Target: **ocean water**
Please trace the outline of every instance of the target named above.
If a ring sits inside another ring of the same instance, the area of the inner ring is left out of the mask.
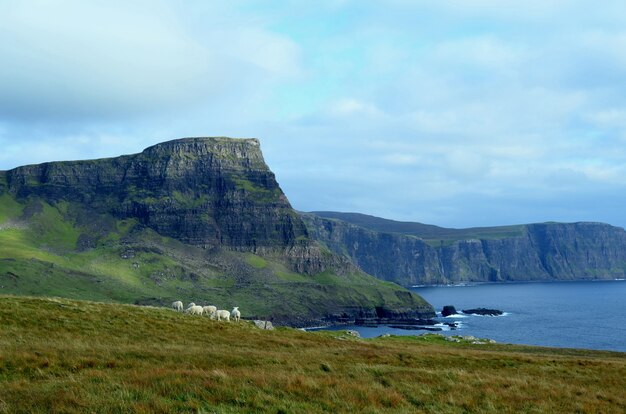
[[[460,326],[455,330],[451,330],[445,325],[440,333],[447,335],[471,335],[476,337],[493,339],[500,343],[510,343],[557,347],[596,349],[626,352],[626,280],[609,281],[550,282],[540,283],[480,284],[464,286],[416,287],[411,289],[433,304],[438,313],[438,319],[442,322],[456,321]],[[497,317],[487,316],[460,315],[443,318],[439,313],[444,305],[453,305],[459,313],[462,309],[483,307],[502,310],[506,314]],[[353,329],[359,331],[362,337],[374,337],[386,333],[401,335],[419,335],[426,331],[409,331],[383,326],[375,327],[346,326],[332,329]]]

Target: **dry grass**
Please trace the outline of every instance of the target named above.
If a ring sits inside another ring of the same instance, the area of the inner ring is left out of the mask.
[[[353,412],[374,413],[555,412],[624,413],[626,409],[626,354],[499,345],[479,345],[448,343],[437,336],[380,338],[373,340],[354,339],[341,332],[322,332],[310,333],[289,329],[261,331],[246,323],[220,323],[163,309],[64,300],[4,296],[0,300],[0,412],[15,413],[124,413],[128,412],[149,413],[278,413]]]

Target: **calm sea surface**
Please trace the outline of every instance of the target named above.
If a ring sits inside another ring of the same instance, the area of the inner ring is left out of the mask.
[[[417,287],[411,289],[433,304],[438,313],[438,319],[443,322],[457,321],[461,325],[455,330],[445,330],[439,333],[447,335],[471,335],[482,338],[490,338],[502,343],[513,343],[545,346],[610,350],[626,352],[626,281],[610,281],[491,284],[480,284],[467,286]],[[482,307],[502,310],[506,313],[499,317],[463,315],[442,318],[439,313],[444,305],[454,305],[459,312],[463,309]],[[336,328],[358,330],[362,337],[374,337],[386,333],[401,335],[419,335],[426,331],[409,331],[382,326],[371,328],[356,326]]]

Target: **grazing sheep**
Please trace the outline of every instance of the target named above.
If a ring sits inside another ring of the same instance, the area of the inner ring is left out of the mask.
[[[201,306],[193,305],[195,306],[188,307],[186,311],[185,312],[189,313],[192,315],[202,315],[203,313],[203,309]]]
[[[210,306],[205,306],[203,307],[204,313],[205,314],[211,319],[215,319],[217,310],[216,306],[208,305]]]
[[[180,312],[183,311],[183,305],[182,301],[177,301],[173,302],[172,305],[171,305],[173,309]]]
[[[238,311],[238,307],[234,307],[231,313],[232,316],[234,320],[238,322],[240,319],[241,314],[239,310]]]
[[[217,316],[217,320],[220,321],[223,319],[227,320],[225,321],[230,321],[230,312],[226,310],[217,310],[216,314]]]

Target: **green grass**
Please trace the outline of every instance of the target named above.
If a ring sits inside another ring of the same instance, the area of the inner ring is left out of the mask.
[[[182,205],[190,208],[199,207],[208,202],[209,200],[207,195],[203,195],[198,197],[196,197],[190,194],[184,194],[178,191],[172,191],[172,198]]]
[[[61,263],[63,258],[52,253],[50,251],[44,250],[33,244],[33,237],[26,230],[20,229],[6,229],[0,231],[0,259],[4,258],[11,259],[33,259],[45,261],[52,263]]]
[[[450,343],[435,335],[415,337],[390,337],[367,340],[354,338],[342,332],[306,332],[283,328],[273,331],[262,331],[245,322],[233,323],[220,322],[178,313],[168,309],[42,298],[0,296],[0,413],[117,413],[126,412],[149,413],[457,413],[623,413],[626,409],[626,354],[619,353],[492,344]]]
[[[356,306],[372,309],[381,306],[406,309],[407,305],[428,308],[417,296],[408,300],[398,295],[403,289],[399,286],[382,282],[363,274],[338,275],[330,271],[311,276],[293,272],[282,252],[267,253],[262,256],[250,253],[190,246],[141,226],[137,220],[117,220],[111,216],[96,214],[65,202],[50,204],[38,199],[27,199],[22,203],[28,208],[20,226],[0,228],[0,294],[54,295],[67,298],[143,304],[166,304],[179,299],[217,305],[221,308],[246,307],[250,314],[282,321],[293,319],[292,324],[310,325],[331,314],[339,314]],[[5,218],[23,216],[24,208],[5,193],[0,203]],[[322,247],[322,254],[331,254]]]
[[[11,218],[16,218],[21,215],[23,210],[23,206],[14,200],[8,193],[0,194],[0,225],[6,221]]]
[[[261,257],[251,253],[250,254],[246,254],[246,262],[253,267],[257,269],[263,269],[267,267],[267,261]]]
[[[394,284],[382,282],[362,274],[340,276],[329,272],[308,276],[292,272],[274,258],[265,258],[248,253],[228,252],[216,252],[209,255],[201,249],[191,247],[148,231],[139,235],[134,244],[124,246],[107,244],[81,252],[59,253],[35,246],[27,230],[11,229],[0,232],[0,293],[37,295],[42,296],[53,295],[70,298],[135,303],[167,304],[174,300],[199,301],[225,308],[244,305],[251,314],[283,320],[298,315],[303,325],[311,324],[310,318],[321,318],[328,314],[341,313],[346,305],[399,307],[402,302],[396,294],[401,288]],[[233,264],[236,272],[206,266],[211,262]],[[415,306],[428,306],[424,303],[417,302]],[[131,257],[125,256],[127,251],[133,252]]]
[[[309,277],[306,276],[301,274],[288,271],[284,270],[280,271],[280,270],[276,272],[277,277],[281,280],[287,282],[308,282],[310,281]]]
[[[60,209],[47,203],[42,203],[43,208],[41,212],[34,215],[29,221],[29,233],[33,242],[46,249],[52,249],[64,251],[70,251],[76,249],[76,244],[80,234],[79,230],[70,223],[64,219],[62,212]],[[68,207],[62,204],[62,210]]]
[[[278,200],[282,194],[281,190],[277,187],[273,189],[269,189],[263,186],[258,185],[247,178],[243,176],[233,175],[232,179],[236,189],[244,191],[257,202],[268,203]]]

